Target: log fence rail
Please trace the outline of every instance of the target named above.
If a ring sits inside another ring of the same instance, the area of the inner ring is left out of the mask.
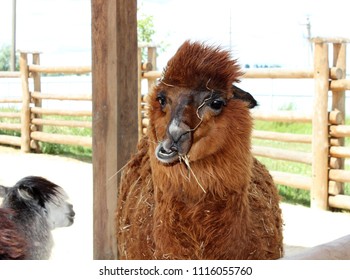
[[[350,41],[345,39],[323,38],[314,38],[313,42],[315,51],[314,56],[314,69],[308,70],[266,69],[247,69],[242,79],[314,79],[313,114],[307,114],[291,111],[279,111],[273,112],[253,111],[254,120],[293,123],[298,122],[312,124],[312,135],[292,133],[292,132],[285,133],[253,130],[252,138],[258,139],[307,144],[311,144],[312,152],[304,152],[261,146],[253,146],[252,151],[255,156],[267,157],[276,160],[282,160],[306,164],[312,167],[312,175],[308,176],[277,171],[271,171],[275,183],[310,191],[311,207],[324,210],[331,208],[340,208],[350,210],[350,195],[344,195],[344,183],[350,183],[350,171],[344,168],[344,158],[350,158],[350,147],[345,147],[344,137],[350,137],[350,126],[345,124],[345,91],[350,89],[350,80],[346,80],[346,46]],[[141,95],[139,115],[140,131],[145,135],[148,123],[145,97]],[[161,72],[151,68],[141,71],[140,79],[147,79],[149,87],[161,76]],[[332,92],[332,110],[328,111],[328,92]],[[333,61],[330,67],[329,48],[333,47]]]
[[[291,111],[279,111],[273,112],[253,111],[254,120],[292,123],[296,122],[312,124],[312,135],[291,133],[287,133],[253,130],[252,138],[282,142],[310,144],[312,148],[311,152],[292,151],[283,149],[260,146],[252,146],[253,155],[271,158],[275,160],[283,160],[311,165],[313,175],[307,176],[271,170],[275,183],[310,191],[311,207],[326,210],[330,208],[338,208],[350,210],[350,196],[344,193],[344,184],[350,183],[350,171],[345,169],[344,160],[350,158],[350,147],[345,146],[345,138],[350,137],[350,126],[345,124],[345,91],[350,89],[350,80],[346,80],[346,47],[349,40],[342,39],[314,38],[315,54],[314,59],[315,63],[314,70],[259,69],[248,69],[242,78],[247,79],[313,79],[315,83],[314,102],[313,114],[308,114]],[[43,132],[43,125],[92,128],[92,121],[73,121],[47,119],[42,116],[92,116],[92,110],[64,110],[43,108],[42,100],[92,101],[92,94],[88,93],[80,94],[66,94],[41,91],[41,75],[57,73],[66,74],[87,74],[91,72],[91,67],[52,67],[40,66],[40,53],[20,53],[20,72],[0,72],[0,78],[12,78],[21,79],[22,89],[22,98],[0,98],[0,103],[22,104],[21,112],[0,112],[0,118],[17,119],[19,123],[0,123],[0,129],[6,129],[20,132],[21,136],[0,135],[0,144],[19,146],[24,153],[39,149],[39,142],[47,142],[70,145],[92,146],[92,137],[52,134]],[[148,92],[156,79],[160,78],[161,72],[156,70],[156,46],[141,46],[138,51],[139,63],[139,86],[138,114],[139,138],[146,133],[148,122],[145,97],[142,93],[142,80],[148,80]],[[147,61],[141,62],[141,48],[147,48]],[[328,92],[332,92],[332,110],[328,111]],[[330,46],[333,51],[333,60],[328,57]],[[32,64],[28,63],[28,55],[32,55]],[[30,89],[29,79],[33,79],[33,88]]]
[[[18,98],[0,98],[0,103],[13,104],[21,104],[21,111],[13,113],[11,112],[0,112],[0,118],[13,119],[19,120],[19,123],[10,123],[0,122],[0,129],[13,130],[20,132],[20,136],[0,135],[0,143],[20,147],[23,152],[29,152],[33,150],[40,150],[39,142],[46,142],[69,145],[77,145],[92,148],[92,137],[84,136],[63,135],[43,132],[43,126],[56,126],[71,127],[92,128],[92,121],[60,120],[43,118],[43,116],[60,116],[83,117],[92,117],[92,110],[72,110],[50,109],[42,107],[42,100],[49,100],[72,101],[88,101],[92,102],[92,93],[75,94],[47,93],[41,91],[41,78],[42,74],[61,74],[65,75],[80,74],[78,75],[91,73],[91,66],[67,67],[49,67],[40,65],[40,53],[36,52],[21,52],[19,60],[20,64],[20,72],[0,72],[0,78],[20,78],[22,87],[22,96]],[[28,63],[31,55],[32,63]],[[32,78],[32,83],[29,82]]]

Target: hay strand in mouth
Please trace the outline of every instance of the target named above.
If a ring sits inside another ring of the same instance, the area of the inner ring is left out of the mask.
[[[183,161],[195,179],[197,183],[200,187],[205,194],[206,192],[206,191],[199,181],[195,174],[191,168],[189,161],[189,159],[187,155],[183,155],[185,156],[179,156],[180,160],[180,162]]]

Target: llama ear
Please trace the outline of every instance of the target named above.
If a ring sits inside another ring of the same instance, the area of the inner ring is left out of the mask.
[[[9,188],[8,188],[4,186],[0,185],[0,197],[4,198],[6,196],[8,192]]]
[[[20,197],[24,200],[29,200],[34,198],[34,195],[31,189],[25,186],[21,185],[20,185],[17,190]]]
[[[257,101],[254,98],[251,94],[233,85],[232,86],[232,90],[233,96],[232,94],[232,99],[239,99],[246,102],[248,104],[248,108],[251,109],[258,105]]]

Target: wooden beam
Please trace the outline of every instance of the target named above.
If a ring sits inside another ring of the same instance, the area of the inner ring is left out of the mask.
[[[328,151],[329,147],[328,132],[328,107],[329,73],[328,47],[327,43],[316,43],[315,45],[314,68],[315,92],[313,108],[312,149],[313,158],[312,159],[312,175],[313,181],[311,191],[311,207],[323,210],[328,210]]]
[[[310,135],[303,134],[287,133],[275,132],[269,131],[253,130],[252,135],[253,138],[260,139],[276,141],[303,143],[311,144],[312,140],[312,136]]]
[[[343,82],[345,79],[345,83],[340,85],[345,86],[341,89],[332,89],[332,111],[339,111],[344,117],[339,124],[344,125],[345,124],[346,108],[345,103],[346,103],[345,99],[346,89],[350,89],[350,84],[348,81],[346,82],[346,54],[347,44],[344,42],[341,43],[336,41],[333,45],[333,66],[342,70],[342,76],[340,77]],[[343,137],[339,137],[338,140],[339,146],[345,146],[345,140]],[[341,159],[339,169],[344,169],[345,165],[344,159]],[[341,192],[344,192],[344,184],[342,184],[342,188]],[[331,88],[333,83],[338,81],[332,81],[330,85]]]
[[[259,156],[266,157],[274,159],[290,161],[302,163],[307,164],[311,164],[312,160],[312,156],[311,153],[281,149],[268,147],[258,146],[252,146],[252,152],[255,156]]]
[[[270,171],[271,175],[272,176],[275,183],[276,184],[288,186],[295,188],[306,190],[311,190],[312,180],[310,177],[304,176],[297,174],[275,171]]]
[[[22,88],[22,98],[21,121],[21,151],[26,153],[30,152],[30,98],[28,78],[29,78],[28,63],[28,57],[27,53],[20,53],[19,64],[20,62],[20,73]]]
[[[91,67],[89,66],[75,66],[77,67],[72,66],[64,67],[66,66],[54,67],[45,66],[37,65],[31,65],[29,66],[29,70],[30,72],[41,73],[48,73],[46,74],[52,73],[57,74],[55,73],[70,74],[87,74],[91,72]]]
[[[254,119],[259,120],[267,121],[282,122],[300,122],[311,123],[312,121],[312,115],[310,114],[306,114],[298,113],[291,111],[267,111],[255,110],[257,111],[252,111],[252,115]]]
[[[275,68],[267,68],[263,69],[249,69],[245,70],[245,72],[242,78],[261,78],[280,79],[292,79],[309,78],[313,78],[314,74],[312,70],[294,70]]]
[[[92,144],[92,140],[91,137],[81,136],[65,135],[59,134],[55,134],[47,133],[39,131],[34,131],[36,132],[31,132],[31,139],[38,141],[46,142],[51,143],[55,143],[67,145],[71,145],[82,146],[86,147],[91,148]]]
[[[117,188],[119,175],[118,171],[123,167],[135,150],[138,138],[137,110],[138,106],[137,47],[137,23],[136,18],[137,0],[92,0],[92,67],[93,101],[93,161],[94,189],[93,193],[94,201],[94,259],[117,259],[115,225],[115,213],[117,197]]]

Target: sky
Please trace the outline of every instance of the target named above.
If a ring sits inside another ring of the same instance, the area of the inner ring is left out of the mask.
[[[350,38],[350,18],[348,14],[350,2],[346,0],[319,1],[315,0],[292,1],[270,0],[247,0],[243,1],[229,0],[206,1],[202,0],[138,0],[139,13],[153,16],[156,33],[154,37],[154,43],[165,47],[165,51],[159,55],[159,66],[163,65],[174,53],[183,41],[189,39],[202,41],[232,49],[233,54],[237,57],[242,65],[248,64],[252,65],[256,64],[279,65],[292,68],[304,67],[311,64],[310,48],[307,39],[306,18],[310,18],[312,36],[333,36]],[[41,59],[42,64],[69,65],[91,65],[91,4],[90,0],[17,0],[17,49],[43,52]],[[5,44],[11,44],[11,34],[12,0],[0,0],[0,10],[2,15],[0,19],[0,47]]]
[[[90,0],[17,0],[16,49],[19,50],[38,51],[42,52],[41,59],[41,64],[46,63],[50,65],[91,65],[91,7]],[[0,9],[1,13],[0,22],[0,46],[11,44],[12,20],[12,0],[0,0]]]

